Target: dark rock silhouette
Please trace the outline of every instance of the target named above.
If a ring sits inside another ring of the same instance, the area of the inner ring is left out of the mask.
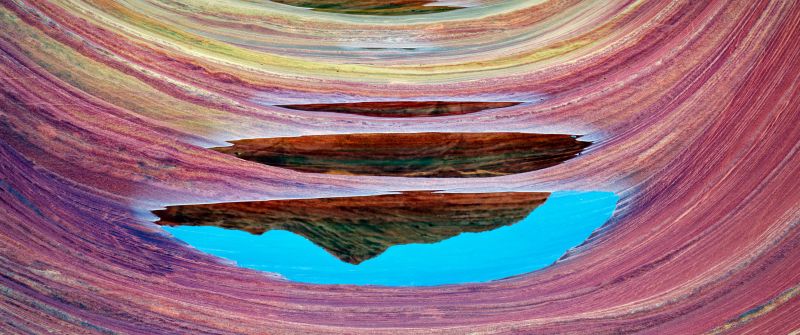
[[[333,198],[242,202],[173,206],[153,212],[161,219],[156,224],[172,226],[214,226],[260,234],[273,229],[286,230],[303,236],[345,262],[357,264],[380,254],[393,245],[413,243],[434,243],[465,232],[482,232],[517,223],[526,217],[547,199],[550,193],[454,193],[407,192],[399,194]]]

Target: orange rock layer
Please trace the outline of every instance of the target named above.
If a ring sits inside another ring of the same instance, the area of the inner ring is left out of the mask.
[[[497,133],[388,133],[384,134],[358,134],[306,136],[286,138],[266,138],[229,141],[234,145],[227,147],[218,147],[212,149],[243,159],[304,172],[359,175],[419,177],[478,177],[499,176],[533,171],[557,165],[579,155],[591,143],[577,140],[578,136],[553,134]]]

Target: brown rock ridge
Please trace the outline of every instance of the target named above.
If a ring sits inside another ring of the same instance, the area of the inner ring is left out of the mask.
[[[310,8],[316,11],[332,12],[345,14],[368,15],[386,15],[391,16],[424,14],[448,11],[458,9],[463,7],[449,6],[442,6],[428,5],[436,2],[428,0],[392,0],[388,1],[384,0],[271,0],[275,2],[300,7]]]
[[[343,261],[354,264],[358,264],[380,254],[393,245],[416,243],[434,243],[457,235],[464,232],[482,232],[517,223],[526,217],[537,207],[546,201],[550,193],[518,192],[492,193],[454,193],[406,192],[398,194],[352,197],[244,202],[173,206],[153,212],[161,219],[156,224],[170,226],[215,226],[228,229],[236,229],[260,235],[272,229],[286,230],[305,237]]]
[[[489,177],[527,172],[554,166],[578,155],[592,143],[578,140],[579,136],[558,134],[492,133],[393,133],[389,134],[366,134],[322,135],[282,138],[265,138],[230,141],[233,146],[212,148],[217,151],[264,164],[304,172],[338,174],[415,177]]]
[[[281,107],[296,110],[322,112],[330,112],[352,114],[380,117],[421,117],[436,116],[459,115],[473,113],[485,110],[508,107],[518,105],[520,102],[460,102],[438,101],[389,101],[387,102],[369,102],[347,103],[313,104],[279,105]]]

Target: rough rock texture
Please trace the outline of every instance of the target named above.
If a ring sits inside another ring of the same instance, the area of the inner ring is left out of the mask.
[[[498,133],[390,133],[386,134],[357,134],[308,136],[285,138],[266,138],[229,141],[233,146],[212,148],[217,151],[235,156],[243,159],[304,172],[363,175],[418,177],[486,177],[528,172],[557,165],[580,154],[591,143],[578,140],[576,136],[552,134]]]
[[[320,13],[256,1],[0,0],[0,333],[5,334],[609,334],[790,334],[800,327],[800,50],[800,0],[561,1],[509,1],[433,14],[393,17]],[[151,210],[177,204],[374,195],[415,190],[494,192],[615,191],[621,198],[611,221],[549,268],[495,282],[423,288],[307,285],[285,281],[226,263],[185,246],[152,223]],[[481,178],[421,178],[300,173],[246,161],[208,149],[231,139],[398,132],[505,132],[580,134],[593,145],[579,156],[552,167],[520,174]],[[440,117],[386,118],[289,110],[274,105],[390,100],[529,101],[490,112]]]
[[[380,117],[422,117],[456,115],[473,113],[487,110],[514,106],[520,104],[517,102],[461,102],[439,101],[391,101],[389,102],[365,102],[347,103],[313,104],[282,105],[281,107],[297,110],[324,112],[330,112]]]
[[[156,224],[174,226],[217,226],[222,228],[243,230],[258,235],[273,229],[287,230],[303,236],[345,262],[357,264],[380,254],[393,245],[415,243],[433,243],[466,232],[478,232],[490,230],[520,222],[547,199],[549,193],[451,193],[406,192],[402,194],[314,199],[261,201],[172,206],[154,212],[160,219]]]
[[[271,0],[275,2],[300,7],[313,8],[311,9],[318,11],[362,15],[409,15],[433,13],[454,10],[462,7],[446,6],[435,6],[436,1],[424,0]]]

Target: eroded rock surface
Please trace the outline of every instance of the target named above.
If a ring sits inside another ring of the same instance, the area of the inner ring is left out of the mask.
[[[392,133],[388,134],[354,134],[250,139],[231,141],[232,146],[211,149],[263,164],[305,172],[338,174],[416,177],[488,177],[528,172],[557,165],[578,155],[592,143],[578,140],[578,136],[558,134],[495,133]]]
[[[372,196],[243,202],[174,206],[153,212],[161,219],[156,224],[172,226],[215,226],[223,228],[243,230],[255,234],[262,234],[272,229],[286,230],[303,236],[345,262],[357,264],[380,254],[393,245],[415,243],[434,243],[465,232],[482,232],[517,223],[529,215],[532,210],[545,202],[549,193],[522,192],[516,193],[456,193],[404,192],[406,193]]]

